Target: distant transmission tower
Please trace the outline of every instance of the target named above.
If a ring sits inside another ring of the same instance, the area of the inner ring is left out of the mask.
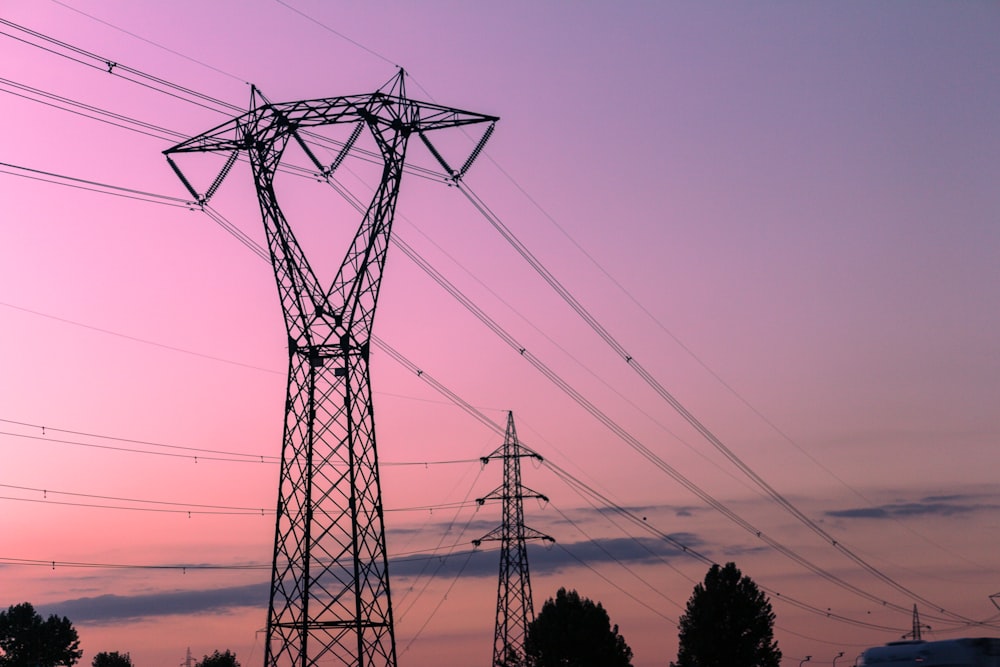
[[[922,629],[931,630],[930,626],[921,624],[918,609],[916,604],[914,603],[912,617],[912,628],[911,632],[903,635],[901,639],[905,639],[909,638],[916,641],[922,641]]]
[[[493,656],[492,667],[505,667],[522,664],[527,627],[534,617],[526,543],[530,538],[553,542],[553,538],[524,526],[523,498],[537,498],[548,501],[547,497],[521,485],[520,458],[532,457],[541,461],[542,457],[519,443],[515,430],[513,414],[509,411],[504,444],[491,454],[481,458],[484,464],[493,459],[501,459],[504,463],[503,484],[486,496],[476,500],[481,505],[490,500],[501,500],[503,504],[503,516],[501,525],[473,543],[477,548],[483,541],[501,541],[501,549]]]
[[[265,653],[265,667],[311,667],[315,665],[395,667],[396,653],[369,371],[370,336],[409,138],[417,134],[454,180],[461,177],[481,150],[497,118],[409,99],[405,95],[403,71],[375,93],[273,104],[254,91],[250,111],[166,151],[168,161],[192,195],[203,205],[209,199],[240,155],[245,154],[252,169],[288,337],[289,367]],[[381,180],[333,282],[327,290],[320,285],[276,199],[274,179],[286,147],[294,141],[327,180],[365,128],[372,134],[383,160]],[[489,124],[486,133],[459,171],[452,170],[425,136],[428,131],[481,123]],[[223,152],[230,158],[204,195],[197,194],[170,156],[200,152]],[[304,139],[317,136],[305,130],[332,124],[354,124],[354,130],[330,166],[321,165]]]

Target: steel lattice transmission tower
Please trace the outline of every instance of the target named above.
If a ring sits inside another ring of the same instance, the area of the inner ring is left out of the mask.
[[[908,638],[917,641],[922,641],[922,629],[932,630],[930,626],[922,624],[920,620],[918,608],[916,604],[913,605],[912,620],[912,629],[910,633],[905,634],[900,638],[904,639]]]
[[[521,482],[520,459],[530,457],[541,461],[542,457],[519,443],[514,424],[513,414],[509,411],[504,444],[482,460],[484,464],[493,459],[501,459],[504,465],[503,484],[487,495],[476,500],[481,505],[490,500],[501,500],[503,505],[503,515],[501,525],[473,543],[477,548],[483,541],[500,541],[501,548],[492,667],[505,667],[522,664],[527,627],[534,617],[526,543],[530,538],[553,542],[553,538],[525,526],[524,521],[523,502],[524,498],[536,498],[548,501],[547,497],[523,486]]]
[[[460,178],[481,150],[497,118],[410,99],[405,95],[403,70],[375,93],[273,104],[254,91],[250,111],[166,151],[171,166],[201,205],[213,194],[238,157],[244,154],[252,169],[288,337],[289,368],[265,654],[265,667],[311,667],[318,664],[366,667],[395,667],[396,653],[369,370],[369,356],[372,327],[408,142],[416,133],[454,180]],[[371,133],[383,160],[381,180],[330,288],[321,287],[276,199],[274,179],[286,147],[295,142],[326,179],[343,160],[365,128]],[[487,130],[460,170],[453,171],[425,135],[429,131],[485,123]],[[203,196],[198,195],[171,157],[201,151],[228,153],[228,162]],[[313,128],[334,124],[353,124],[354,130],[329,168],[321,165],[305,140],[315,136]]]

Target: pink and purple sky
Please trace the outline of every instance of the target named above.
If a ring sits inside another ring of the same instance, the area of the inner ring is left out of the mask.
[[[269,561],[287,356],[271,269],[204,214],[25,178],[27,168],[179,198],[188,196],[160,154],[174,142],[85,117],[112,112],[192,137],[227,117],[129,81],[130,68],[243,107],[253,82],[274,102],[371,92],[405,66],[411,96],[501,117],[495,135],[464,181],[627,350],[748,466],[827,534],[900,587],[880,580],[779,506],[697,434],[576,316],[454,187],[414,176],[403,180],[396,232],[544,364],[645,447],[756,530],[848,586],[832,584],[717,512],[608,429],[461,306],[395,247],[390,251],[375,332],[414,364],[501,425],[513,409],[521,441],[657,531],[643,531],[544,466],[524,467],[524,483],[552,501],[526,504],[527,522],[559,542],[529,547],[536,610],[563,585],[602,602],[634,651],[636,667],[661,666],[676,656],[676,621],[706,567],[654,536],[665,533],[720,562],[731,560],[762,585],[831,616],[772,598],[784,664],[826,664],[907,633],[916,601],[933,638],[1000,635],[1000,617],[988,596],[1000,590],[1000,449],[1000,131],[1000,5],[974,2],[327,3],[316,0],[141,3],[112,0],[5,0],[1,17],[45,37],[3,25],[0,264],[0,607],[25,601],[75,621],[88,664],[97,651],[129,651],[139,667],[172,665],[227,647],[248,667],[261,661]],[[500,507],[470,502],[500,484],[501,466],[466,462],[493,451],[502,439],[382,351],[372,363],[400,665],[486,665],[491,658],[497,563],[496,545],[469,555],[470,542],[497,525]],[[328,187],[289,176],[282,201],[319,275],[333,276],[357,219]],[[264,240],[249,170],[237,165],[211,204],[257,243]],[[363,165],[344,173],[344,184],[361,198],[369,197]],[[191,157],[183,166],[205,182],[216,163]],[[113,70],[64,49],[44,36],[104,57]],[[416,141],[409,152],[415,164],[432,164]],[[462,133],[441,142],[468,151]]]

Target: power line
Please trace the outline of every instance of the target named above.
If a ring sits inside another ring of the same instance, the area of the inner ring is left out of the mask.
[[[196,205],[194,202],[176,197],[148,192],[132,188],[117,186],[99,182],[26,167],[0,161],[0,172],[12,175],[53,184],[157,204],[189,209]]]
[[[277,463],[263,459],[226,457],[191,453],[181,453],[165,451],[157,451],[84,442],[18,433],[0,431],[0,436],[5,436],[59,444],[85,447],[113,451],[117,451],[174,458],[189,459],[196,463],[200,461],[205,461],[270,464]]]
[[[137,507],[79,502],[62,501],[47,499],[38,499],[4,496],[0,496],[0,500],[87,508],[175,514],[186,514],[189,518],[195,515],[253,516],[260,516],[273,515],[275,510],[253,509],[246,511],[226,510],[180,509],[160,507]],[[154,503],[159,501],[150,501],[136,500],[132,502]],[[0,487],[15,488],[25,488],[0,484]],[[71,495],[87,495],[85,494],[67,494]],[[48,491],[54,494],[60,492]]]
[[[580,558],[562,544],[557,543],[555,547],[560,549],[564,553],[569,556],[582,566],[589,570],[614,588],[645,608],[665,620],[674,625],[677,621],[673,618],[668,616],[657,609],[647,604],[612,581],[606,576],[584,560]]]
[[[729,448],[631,355],[621,344],[535,256],[485,204],[459,180],[455,179],[456,187],[543,279],[600,338],[691,426],[784,510],[835,549],[873,576],[906,595],[963,622],[973,622],[969,618],[941,607],[888,576],[831,535],[775,489]],[[742,526],[798,562],[805,564],[797,554],[766,537],[729,510],[721,510],[721,504],[713,502],[713,506]],[[649,459],[657,458],[657,465],[690,490],[695,491],[696,487],[677,473],[669,471],[666,463],[643,445],[629,437],[629,444]],[[866,590],[851,586],[858,592],[870,597]],[[707,495],[699,490],[695,493],[704,500]],[[815,566],[809,565],[809,569],[819,574]],[[900,611],[904,611],[904,607],[893,605]],[[822,575],[832,581],[833,575]]]
[[[154,91],[194,104],[204,109],[218,113],[227,114],[241,109],[223,101],[145,73],[107,58],[20,25],[6,19],[0,18],[0,24],[8,27],[35,40],[0,30],[0,34],[25,44],[96,70],[106,72],[110,75],[118,77]]]
[[[550,378],[561,388],[565,387],[564,391],[568,391],[572,397],[576,398],[576,396],[579,396],[578,402],[582,401],[581,405],[585,407],[591,406],[595,412],[591,412],[601,420],[602,415],[604,419],[608,419],[607,417],[588,401],[580,395],[566,383],[564,381],[549,370],[543,365],[536,365],[536,367],[549,377],[548,373],[552,374]],[[752,533],[756,534],[758,538],[764,539],[769,544],[773,547],[778,549],[787,555],[789,555],[795,560],[801,564],[803,562],[798,560],[799,556],[790,550],[788,550],[778,543],[770,538],[765,536],[759,531],[758,531],[751,525],[743,522],[745,529]],[[836,579],[835,583],[840,581],[839,585],[847,587],[854,592],[858,593],[867,598],[885,605],[890,604],[885,601],[875,597],[868,593],[836,578],[833,579]],[[515,349],[519,349],[521,356],[525,356],[530,361],[534,360],[533,363],[539,364],[542,362],[535,360],[534,356],[524,350],[524,348],[517,348],[517,344],[515,340],[508,335],[504,336],[502,334],[501,338],[509,340],[508,344],[513,343],[515,347]],[[619,435],[620,437],[624,436],[627,442],[634,439],[626,432],[619,426],[614,422],[609,420],[608,422],[603,422]],[[710,505],[721,511],[720,508],[725,508],[723,513],[731,511],[720,503],[710,496],[706,495],[702,498],[707,500]],[[815,567],[816,566],[807,565],[807,567],[816,573],[825,576],[821,573],[825,571],[823,571]],[[474,312],[482,312],[477,306],[468,302],[472,308]],[[743,520],[733,513],[731,518],[734,518],[738,523],[743,521]],[[662,465],[667,467],[669,470],[673,470],[671,467],[661,460]],[[418,376],[422,376],[425,374],[423,372],[418,370]],[[682,545],[682,549],[685,551],[688,551],[688,547]],[[489,322],[494,322],[490,319],[483,313],[483,316],[486,317]],[[379,341],[373,337],[373,342],[378,343]],[[827,578],[833,577],[833,575],[828,575],[824,577]],[[497,324],[498,332],[502,331]],[[479,411],[473,410],[472,414]],[[636,439],[635,442],[641,445]],[[681,476],[681,479],[687,480]],[[465,403],[462,400],[461,403]]]
[[[0,423],[5,423],[39,430],[43,437],[48,431],[124,443],[151,446],[170,450],[187,452],[191,455],[198,454],[221,455],[229,458],[221,460],[230,460],[237,459],[255,463],[276,462],[281,458],[273,455],[255,454],[168,444],[152,441],[99,434],[91,432],[55,427],[4,418],[0,418]],[[20,437],[34,437],[21,434],[9,433],[2,434]],[[58,441],[67,444],[79,444],[85,446],[89,443]],[[142,453],[158,453],[145,450],[137,450],[131,449],[127,450]]]
[[[34,492],[43,494],[43,498],[33,498],[0,496],[0,500],[37,503],[89,508],[185,514],[190,515],[204,515],[257,516],[274,515],[276,511],[260,508],[140,499],[65,491],[0,483],[0,488]],[[408,507],[384,508],[383,512],[418,512],[476,507],[475,502],[464,501]],[[98,500],[105,500],[162,506],[158,507],[127,506],[53,500],[48,498],[48,494]]]
[[[356,41],[304,12],[294,7],[283,0],[274,0],[279,4],[290,10],[327,31],[389,64],[397,68],[401,67],[388,58],[361,43]]]
[[[62,96],[7,79],[0,77],[0,85],[8,87],[3,92],[93,120],[139,133],[154,138],[166,141],[182,137],[184,135],[165,128]]]
[[[221,450],[174,445],[143,440],[54,427],[9,419],[0,418],[1,422],[40,430],[41,435],[34,435],[10,432],[0,432],[0,434],[12,437],[26,438],[63,444],[102,448],[133,453],[159,455],[217,461],[277,464],[280,460],[279,456],[260,454],[251,454]],[[106,446],[83,442],[48,437],[45,432],[54,432],[112,441],[157,447],[184,452],[184,454],[134,448]],[[481,462],[477,458],[430,461],[385,461],[380,464],[387,467],[425,467],[444,465],[469,464]]]
[[[226,71],[163,45],[159,43],[127,30],[121,27],[83,11],[59,0],[51,0],[56,4],[130,36],[134,38],[154,46],[162,50],[221,74],[239,82],[246,83],[243,79]]]
[[[29,559],[0,556],[0,564],[55,568],[112,569],[141,570],[178,570],[182,571],[191,570],[230,570],[234,571],[253,570],[268,570],[272,567],[270,563],[223,564],[197,563],[149,564],[92,562],[63,560]],[[418,562],[422,560],[434,560],[442,558],[434,552],[439,550],[452,549],[457,545],[450,545],[437,549],[414,550],[389,554],[393,558],[406,558],[408,562]],[[471,549],[468,553],[474,553]]]
[[[0,563],[7,565],[17,565],[57,568],[112,569],[139,570],[177,570],[181,571],[192,570],[231,570],[235,571],[248,570],[269,570],[270,564],[219,565],[215,564],[139,564],[105,563],[15,558],[7,557],[0,557]]]
[[[679,552],[692,557],[706,565],[718,564],[713,559],[668,534],[658,530],[644,519],[627,510],[555,464],[547,458],[543,464],[551,469],[572,488],[582,495],[587,494],[635,525],[674,546]],[[858,620],[797,600],[774,589],[761,586],[762,590],[768,593],[774,598],[780,599],[807,612],[832,620],[860,627],[896,633],[898,628],[880,625]],[[491,423],[496,433],[503,434],[503,428],[460,398],[456,404],[484,423]],[[450,399],[454,394],[428,374],[421,371],[419,377]]]
[[[627,431],[524,347],[511,335],[414,252],[397,236],[396,245],[447,291],[514,350],[627,444],[684,487],[728,518],[737,525],[812,572],[858,595],[908,614],[909,610],[902,606],[887,601],[826,571],[766,534],[695,484]]]
[[[564,512],[552,503],[553,509],[571,526],[589,540],[589,542],[603,552],[607,557],[625,570],[638,581],[666,601],[683,610],[685,606],[667,596],[663,592],[656,588],[647,580],[641,576],[625,563],[615,556],[609,551],[599,542],[587,533],[578,523],[574,521]],[[643,544],[634,538],[632,539],[638,544]],[[654,553],[646,547],[647,552]],[[664,616],[668,620],[675,621],[665,616]]]
[[[625,431],[563,380],[522,347],[494,321],[459,291],[452,286],[420,257],[413,252],[411,258],[433,278],[485,323],[506,342],[516,350],[547,377],[554,382],[619,436],[625,439],[627,443],[636,445],[642,450],[646,448]],[[689,490],[697,489],[695,493],[750,532],[765,540],[768,544],[803,564],[799,556],[763,534],[730,510],[710,496],[706,494],[697,487],[692,485]],[[691,483],[658,457],[650,452],[655,464],[659,460],[658,466],[686,486]],[[844,586],[870,599],[884,604],[888,603],[837,578],[833,578]],[[834,575],[821,574],[822,570],[810,564],[806,568],[828,579]],[[404,244],[400,244],[397,236],[397,244],[404,248],[409,248]],[[207,459],[211,459],[216,457],[201,457]],[[197,461],[199,457],[190,457]],[[379,342],[373,338],[373,342]]]
[[[525,350],[524,352],[523,347],[520,351],[523,357]],[[628,362],[628,359],[625,360]],[[110,68],[113,69],[113,67]]]

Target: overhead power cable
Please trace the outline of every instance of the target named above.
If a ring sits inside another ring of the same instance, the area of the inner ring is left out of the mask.
[[[168,501],[152,500],[63,491],[7,484],[0,484],[0,488],[31,492],[41,494],[43,498],[0,496],[1,500],[104,509],[187,514],[188,516],[197,515],[262,516],[276,514],[273,509]],[[465,499],[465,501],[408,507],[384,508],[383,512],[418,512],[476,507],[476,502]],[[137,506],[99,504],[80,501],[62,501],[50,499],[48,495],[132,503]],[[468,463],[479,462],[470,459]]]
[[[4,78],[0,78],[1,91],[93,120],[136,132],[164,141],[176,141],[186,135],[149,123],[49,92]]]
[[[109,71],[113,70],[117,65],[117,64],[105,61],[105,65],[106,63],[108,66]],[[519,351],[522,356],[524,356],[525,352],[525,351],[523,348],[519,350]],[[628,364],[631,360],[630,358],[626,357],[626,361]],[[9,22],[5,21],[2,22],[9,25]],[[833,542],[834,546],[836,546],[836,544],[837,543]],[[963,617],[958,617],[961,618],[965,618]],[[2,34],[6,34],[8,33],[4,33]],[[89,54],[92,55],[94,54]]]
[[[39,430],[43,436],[48,432],[52,432],[131,444],[155,447],[169,450],[185,452],[189,454],[218,455],[234,458],[246,459],[250,462],[278,462],[281,458],[274,455],[254,454],[167,444],[158,442],[115,436],[105,435],[82,431],[61,428],[8,419],[0,417],[0,422]],[[9,435],[21,435],[19,434],[5,434]]]
[[[17,565],[52,568],[114,569],[135,570],[173,570],[180,571],[193,570],[230,570],[234,571],[251,570],[270,570],[272,565],[267,563],[220,564],[202,563],[144,564],[88,562],[82,561],[62,560],[30,559],[0,556],[0,565]],[[422,560],[438,560],[442,557],[435,551],[454,549],[456,545],[447,545],[438,550],[434,548],[399,552],[389,554],[389,558],[404,558],[409,562],[418,562]],[[471,549],[468,553],[475,553]]]
[[[423,582],[419,590],[407,606],[406,602],[408,595],[404,594],[399,601],[399,618],[403,619],[413,608],[429,587],[431,582],[444,566],[445,562],[444,559],[438,561],[433,573],[427,574],[428,561],[426,561],[416,576],[410,591],[414,591],[423,579]],[[477,514],[473,512],[458,533],[450,548],[445,548],[444,543],[458,520],[460,512],[455,512],[444,529],[440,534],[435,550],[445,550],[449,553],[445,557],[454,554],[456,550],[467,547],[469,542],[465,537],[466,533]],[[463,503],[468,502],[482,472],[481,467],[465,494]],[[473,500],[474,506],[478,508],[478,504]]]
[[[72,507],[84,507],[92,509],[101,509],[122,510],[134,512],[155,512],[165,514],[186,514],[190,517],[197,514],[223,516],[265,516],[274,514],[274,510],[269,510],[259,507],[230,507],[223,505],[204,505],[189,503],[178,503],[159,500],[143,500],[135,498],[121,498],[113,496],[103,496],[86,493],[74,493],[67,491],[54,491],[50,489],[40,489],[24,486],[16,486],[12,484],[0,484],[1,488],[28,491],[44,494],[42,498],[26,498],[14,496],[0,496],[0,500],[5,500],[28,503],[40,503],[46,505],[62,505]],[[92,498],[96,500],[109,500],[132,503],[139,503],[139,505],[115,505],[78,501],[54,500],[48,497],[49,493],[55,496],[67,496],[75,498]]]
[[[140,570],[174,570],[178,571],[219,570],[230,570],[234,571],[249,570],[269,570],[272,565],[260,563],[223,565],[219,564],[200,564],[196,563],[184,564],[138,564],[106,563],[54,560],[29,559],[6,557],[0,557],[0,564],[45,567],[53,569],[60,568],[107,569]]]
[[[361,43],[354,40],[324,23],[301,11],[283,0],[274,0],[279,4],[318,26],[357,47],[387,63],[397,68],[401,67],[388,58]]]
[[[651,534],[675,547],[679,553],[693,558],[709,566],[717,564],[713,559],[672,536],[657,529],[646,520],[611,500],[554,463],[551,459],[545,458],[543,465],[553,471],[559,478],[584,499],[594,498],[603,506],[611,510],[643,531]],[[863,621],[806,603],[771,588],[760,586],[771,596],[817,616],[859,627],[895,633],[902,629]],[[492,424],[494,431],[501,436],[505,430],[501,426],[460,398],[455,404],[483,423]],[[427,373],[420,371],[419,377],[451,401],[455,394]],[[418,368],[414,363],[407,361],[408,368]]]
[[[598,549],[611,561],[621,567],[640,583],[657,595],[681,610],[685,608],[682,604],[665,595],[661,590],[653,586],[648,580],[637,573],[626,563],[614,555],[600,542],[594,538],[579,524],[553,503],[549,503],[553,508],[563,519],[569,525],[587,539],[589,543]],[[626,595],[670,621],[676,621],[653,609],[640,601],[629,593],[619,588]],[[652,555],[656,555],[647,546],[646,551]],[[583,563],[582,560],[573,555],[575,559]],[[563,548],[566,552],[570,553],[568,549]],[[560,542],[555,543],[562,547]],[[637,543],[642,544],[637,539]]]
[[[709,566],[717,564],[713,559],[670,535],[656,529],[653,525],[594,489],[548,459],[544,459],[543,465],[549,468],[564,482],[584,498],[591,497],[645,532],[648,532],[674,546],[678,552],[691,557]],[[774,589],[760,586],[770,595],[811,613],[832,620],[860,627],[882,631],[897,632],[900,628],[880,625],[862,621],[806,603],[784,594]],[[502,435],[504,431],[503,427],[459,397],[429,374],[421,370],[412,362],[407,359],[405,365],[411,370],[416,369],[417,376],[448,399],[482,423],[490,425],[498,435]]]
[[[835,540],[772,488],[733,453],[676,400],[656,379],[628,354],[597,320],[562,286],[546,268],[535,260],[533,256],[495,216],[490,221],[529,263],[627,363],[633,366],[644,380],[715,446],[754,482],[812,530],[873,575],[908,595],[914,594],[865,561],[843,544]],[[494,160],[488,157],[491,161],[539,211],[603,273],[691,357],[771,428],[821,468],[867,503],[871,501],[841,479],[801,447],[733,388],[647,310],[558,224],[523,187]],[[350,39],[300,10],[290,7],[295,12],[364,50],[382,58],[362,44]],[[463,185],[461,181],[468,164],[458,172],[451,170],[432,146],[428,146],[449,173],[451,181],[461,189]],[[929,543],[951,553],[942,546],[917,533],[916,534]],[[484,142],[482,140],[469,162],[478,155]],[[922,602],[934,606],[929,600],[916,596]],[[433,100],[429,92],[417,82],[418,86]],[[288,6],[283,0],[276,0],[281,4]],[[903,526],[912,532],[912,528]],[[467,197],[472,193],[465,192]]]
[[[4,436],[27,439],[38,441],[107,450],[185,459],[189,459],[196,463],[200,461],[214,461],[263,464],[267,463],[274,464],[277,462],[262,459],[241,458],[191,453],[181,453],[174,451],[156,451],[95,443],[91,443],[50,437],[42,435],[33,435],[11,432],[0,432],[0,436]]]
[[[668,463],[610,417],[523,346],[510,334],[428,264],[396,235],[394,242],[413,261],[508,345],[552,382],[633,449],[688,490],[743,529],[802,566],[833,583],[873,602],[890,607],[902,613],[911,613],[907,607],[887,601],[827,571],[766,534],[694,483]],[[947,622],[951,619],[937,619]]]
[[[220,114],[230,114],[243,111],[242,109],[217,98],[212,97],[148,74],[128,66],[20,25],[6,19],[0,18],[0,24],[15,32],[0,30],[0,34],[20,42],[100,71],[105,71],[110,75],[119,77],[150,89]]]
[[[0,435],[32,439],[79,446],[104,448],[143,454],[163,455],[204,460],[278,464],[281,457],[273,455],[252,454],[168,444],[61,428],[8,419],[0,417],[0,422],[39,430],[40,435],[9,432],[0,432]],[[170,452],[160,452],[155,450],[121,447],[109,447],[85,442],[51,438],[47,432],[61,433],[102,440],[155,447],[171,450]],[[384,461],[380,464],[387,467],[428,467],[432,466],[481,463],[479,458],[430,461]]]
[[[79,9],[59,0],[52,0],[54,3],[104,25],[124,33],[134,38],[154,46],[162,50],[221,74],[234,80],[247,83],[239,77],[205,62],[194,58],[149,39],[141,36]]]
[[[560,543],[556,543],[554,547],[559,549],[574,560],[581,566],[589,570],[617,590],[656,615],[672,624],[676,624],[677,620],[667,615],[636,597],[612,581],[606,576],[595,568],[589,563],[575,554],[564,545]]]
[[[0,161],[0,172],[16,176],[58,185],[157,204],[189,209],[195,206],[194,202],[181,198],[148,192],[132,188],[117,186],[99,182],[55,173],[12,164]]]
[[[731,462],[780,507],[824,541],[874,577],[907,596],[962,622],[975,622],[971,619],[950,611],[931,601],[888,576],[831,535],[773,487],[729,448],[670,392],[643,366],[624,347],[534,255],[489,208],[481,199],[459,180],[455,178],[455,185],[484,217],[543,279],[600,338],[691,426],[712,446]]]
[[[225,115],[239,115],[246,112],[244,108],[117,62],[109,58],[1,18],[0,23],[20,34],[0,30],[0,34],[83,65],[109,73],[129,82],[182,101]],[[90,105],[34,88],[36,97],[22,96],[37,102],[47,103],[36,96],[62,100],[58,108],[149,135],[142,127],[173,137],[187,136],[178,132],[143,122]],[[322,181],[327,175],[312,169],[284,163],[278,171]],[[404,172],[421,178],[444,182],[445,176],[434,170],[408,163],[404,167]],[[301,130],[301,135],[338,151],[344,148],[346,144],[311,130]],[[375,151],[353,146],[351,150],[352,155],[373,164],[382,165],[382,157]],[[66,106],[87,110],[104,118],[96,117],[80,111],[74,111]],[[21,85],[11,81],[14,86]]]
[[[522,346],[483,311],[449,283],[417,254],[412,252],[412,259],[443,287],[493,330],[497,335],[559,387],[627,443],[641,453],[676,480],[733,521],[794,560],[804,565],[813,572],[871,600],[909,614],[909,610],[899,605],[894,605],[842,580],[803,560],[794,552],[767,536],[692,483],[647,448],[556,374]],[[402,248],[408,248],[397,236],[393,239]],[[206,460],[220,460],[215,457],[200,457]],[[95,445],[90,445],[110,449],[124,449]],[[248,246],[256,244],[251,239]],[[189,457],[197,461],[199,457]],[[234,230],[226,229],[232,234]]]

